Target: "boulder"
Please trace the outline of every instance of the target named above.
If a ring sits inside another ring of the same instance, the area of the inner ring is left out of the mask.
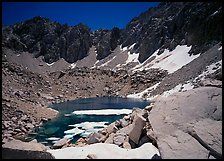
[[[121,133],[117,132],[114,136],[113,139],[113,143],[119,146],[123,144],[127,138],[127,134],[123,133]]]
[[[156,136],[152,129],[147,129],[147,134],[146,134],[148,138],[149,138],[153,145],[157,144],[156,143],[156,139],[157,140]]]
[[[54,144],[53,147],[55,149],[61,148],[69,142],[70,141],[66,138],[63,138],[61,139]]]
[[[136,116],[135,115],[132,125],[133,123],[133,127],[129,134],[129,138],[136,144],[138,144],[140,136],[141,136],[142,130],[146,123],[146,119],[142,117],[142,116],[137,113]]]
[[[11,141],[6,143],[2,145],[2,159],[54,159],[54,158],[50,153],[46,152],[47,148],[43,144],[31,142],[23,142],[19,140],[13,140]]]
[[[110,134],[117,131],[117,128],[115,128],[115,123],[111,123],[110,125],[105,128],[106,129],[106,133]]]
[[[105,136],[102,134],[94,132],[95,133],[90,134],[87,141],[87,144],[90,144],[102,142],[104,139],[105,141]]]
[[[206,80],[202,80],[200,83],[201,86],[209,86],[222,88],[222,81],[214,79],[204,79]]]
[[[112,144],[114,143],[113,140],[115,133],[111,133],[107,139],[106,139],[105,143]]]
[[[120,119],[120,123],[121,127],[125,127],[130,124],[129,123],[129,122],[123,118],[124,119]]]
[[[87,159],[97,159],[97,156],[94,154],[88,154],[87,157]]]
[[[189,134],[189,128],[193,128],[199,137],[210,147],[222,155],[222,89],[214,87],[201,87],[195,89],[189,90],[185,92],[181,92],[175,93],[167,97],[158,96],[155,100],[155,104],[150,114],[150,122],[157,139],[156,139],[158,147],[160,151],[162,159],[181,159],[185,158],[190,159],[207,159],[209,155],[209,151],[197,140]]]
[[[130,143],[127,141],[126,140],[123,144],[123,148],[128,149],[132,149]]]
[[[30,129],[34,128],[34,125],[30,124],[32,123],[27,123],[26,126],[29,130]]]

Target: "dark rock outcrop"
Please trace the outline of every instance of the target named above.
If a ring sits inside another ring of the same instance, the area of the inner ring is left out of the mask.
[[[17,140],[13,140],[7,143],[2,145],[2,159],[56,159],[48,152],[47,151],[47,147],[39,143],[24,142]]]
[[[101,29],[94,32],[94,38],[93,45],[97,46],[96,47],[97,53],[97,60],[100,60],[106,57],[111,54],[114,49],[121,43],[121,33],[119,28],[115,27],[111,30],[112,31],[105,29]]]
[[[7,47],[14,50],[19,51],[27,51],[34,54],[35,58],[43,55],[45,62],[50,63],[57,61],[60,58],[64,58],[67,62],[72,63],[83,58],[87,56],[89,49],[92,44],[92,40],[90,34],[90,30],[88,27],[81,23],[73,27],[70,27],[66,25],[62,25],[56,22],[54,22],[49,19],[41,17],[34,17],[34,18],[21,23],[18,23],[14,25],[3,28],[3,36],[2,40],[3,47]]]

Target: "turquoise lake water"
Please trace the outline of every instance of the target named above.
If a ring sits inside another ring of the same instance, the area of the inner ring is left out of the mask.
[[[124,117],[125,114],[117,114],[117,112],[128,110],[130,111],[134,107],[143,108],[150,104],[151,102],[138,99],[123,98],[117,97],[98,97],[94,98],[85,98],[51,105],[50,107],[55,109],[59,111],[59,116],[43,124],[43,126],[38,129],[38,133],[35,137],[39,143],[40,142],[46,145],[51,145],[59,139],[66,137],[72,140],[73,143],[81,137],[86,137],[86,135],[92,131],[97,130],[104,127],[117,120]],[[107,111],[112,109],[112,114],[108,114]],[[89,114],[85,114],[86,110],[88,111],[91,110]],[[82,112],[78,114],[74,114],[73,112]],[[98,122],[102,123],[98,125]],[[98,112],[101,111],[101,113]]]

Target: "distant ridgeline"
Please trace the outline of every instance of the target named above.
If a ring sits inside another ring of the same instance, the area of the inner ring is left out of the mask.
[[[162,53],[166,49],[173,50],[178,45],[192,45],[190,52],[194,54],[202,53],[218,42],[222,41],[222,2],[164,2],[154,8],[150,8],[145,12],[134,18],[128,23],[124,29],[120,29],[116,27],[111,30],[105,29],[101,29],[93,31],[87,26],[81,23],[75,26],[62,25],[49,19],[41,17],[35,17],[29,20],[9,26],[3,27],[3,32],[2,43],[3,47],[9,48],[18,51],[27,51],[35,55],[35,57],[43,56],[46,63],[53,63],[63,57],[68,63],[73,63],[84,58],[89,55],[89,50],[91,46],[95,46],[97,53],[96,59],[100,60],[105,58],[112,53],[117,46],[121,46],[121,48],[133,46],[130,49],[130,53],[139,53],[138,60],[141,63],[151,56],[155,51],[159,49],[158,53]]]

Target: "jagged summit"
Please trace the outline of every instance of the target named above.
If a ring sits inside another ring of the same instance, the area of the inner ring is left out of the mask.
[[[96,59],[99,60],[103,59],[112,54],[116,47],[120,45],[123,48],[135,44],[130,51],[132,53],[139,53],[138,60],[142,63],[154,53],[158,48],[160,54],[166,49],[173,50],[178,45],[193,45],[190,53],[195,54],[205,51],[216,43],[222,40],[221,35],[222,31],[221,27],[222,9],[221,3],[217,2],[171,2],[173,3],[164,2],[157,6],[158,7],[151,8],[131,20],[123,30],[115,27],[111,30],[105,29],[100,29],[92,33],[90,28],[82,23],[72,26],[62,25],[47,18],[38,16],[24,22],[13,25],[4,30],[10,30],[10,32],[3,32],[3,47],[9,47],[21,51],[27,51],[31,53],[35,53],[36,57],[44,56],[44,60],[48,63],[53,63],[63,57],[68,63],[73,63],[84,58],[89,55],[89,50],[91,46],[95,46],[97,54]]]

